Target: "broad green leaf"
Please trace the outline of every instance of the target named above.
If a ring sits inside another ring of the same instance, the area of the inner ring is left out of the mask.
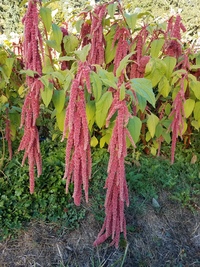
[[[88,124],[89,130],[92,131],[93,125],[95,121],[95,112],[96,110],[95,105],[95,101],[90,101],[86,103],[86,113]]]
[[[118,3],[111,3],[113,4],[109,4],[107,7],[109,16],[112,18],[113,18],[117,7]]]
[[[146,142],[148,142],[152,139],[151,135],[149,131],[147,131],[145,138]]]
[[[168,96],[171,89],[169,82],[169,80],[165,77],[167,76],[163,76],[160,81],[158,85],[158,90],[160,94],[164,97],[167,97]]]
[[[64,57],[60,57],[59,56],[58,61],[72,61],[76,60],[74,57],[70,56],[62,56]]]
[[[100,140],[100,148],[102,148],[106,145],[104,144],[109,144],[111,138],[111,134],[110,133],[106,133]]]
[[[66,35],[63,39],[64,47],[67,54],[71,54],[70,53],[75,51],[75,50],[78,46],[79,45],[79,41],[77,37],[75,35],[71,34],[70,35]]]
[[[169,103],[168,102],[165,108],[165,112],[168,117],[171,112],[171,104]]]
[[[14,58],[7,58],[6,61],[6,65],[4,66],[5,72],[8,78],[10,78],[10,76],[12,72],[13,65],[14,61]]]
[[[129,54],[123,58],[120,62],[119,66],[116,71],[116,77],[120,77],[120,74],[121,76],[123,70],[127,67],[128,63],[132,61],[128,59],[133,55],[133,52]]]
[[[50,8],[42,7],[40,9],[40,15],[44,24],[45,28],[46,28],[47,32],[49,32],[51,28],[52,22],[51,10]]]
[[[190,68],[190,70],[194,71],[200,69],[200,65],[191,65]]]
[[[169,132],[163,131],[162,135],[165,140],[167,143],[168,144],[172,143],[171,142],[171,136]]]
[[[113,48],[113,41],[116,31],[116,25],[112,25],[108,34],[106,34],[105,39],[106,43],[105,52],[105,60],[106,64],[109,64],[114,58],[116,53],[116,49],[117,47],[115,44]]]
[[[108,64],[114,59],[116,52],[116,47],[118,46],[114,46],[113,48],[112,44],[112,40],[108,40],[106,43],[105,54],[105,60],[106,64]]]
[[[194,117],[196,121],[197,119],[197,122],[200,118],[200,101],[199,101],[195,103],[194,112]]]
[[[186,131],[188,126],[185,120],[183,123],[182,133],[181,131],[181,137]]]
[[[146,99],[142,96],[140,94],[136,93],[137,98],[138,102],[138,106],[141,111],[144,112],[146,107],[147,103]]]
[[[151,45],[151,49],[150,53],[151,57],[156,58],[158,57],[161,50],[165,42],[165,40],[163,39],[157,39],[153,41],[152,41]]]
[[[63,110],[65,103],[65,94],[64,90],[54,90],[53,96],[52,100],[55,108],[57,112],[58,113],[59,113]]]
[[[8,100],[6,96],[2,95],[0,97],[0,104],[4,104],[8,102]]]
[[[152,138],[154,137],[156,129],[156,125],[157,126],[159,122],[159,118],[155,115],[152,113],[150,114],[152,115],[147,115],[147,126],[149,131]]]
[[[63,34],[59,26],[53,23],[52,26],[52,34],[50,40],[48,40],[46,41],[49,46],[53,48],[58,52],[60,53],[61,51],[61,41],[62,43]]]
[[[133,117],[129,119],[128,125],[127,127],[135,143],[137,143],[139,140],[142,124],[141,120],[138,117],[134,116]]]
[[[109,109],[112,103],[113,97],[111,92],[108,91],[103,94],[98,102],[96,102],[96,122],[99,128],[103,128],[102,127],[105,123],[108,112]]]
[[[160,123],[158,123],[156,127],[156,129],[155,134],[158,139],[162,134],[164,130],[164,129]]]
[[[98,101],[100,98],[102,94],[102,82],[99,76],[100,75],[98,75],[94,72],[92,71],[90,74],[90,78],[92,85],[92,91],[95,98],[95,101]]]
[[[197,130],[199,130],[200,126],[200,119],[199,121],[193,120],[191,123],[192,126]]]
[[[96,147],[98,144],[98,139],[94,136],[93,135],[90,141],[91,148],[92,147]]]
[[[98,72],[99,75],[103,83],[104,84],[115,89],[117,89],[117,83],[116,85],[117,79],[114,75],[113,72],[109,72],[105,70],[101,69]]]
[[[27,76],[34,77],[35,74],[39,74],[37,72],[29,69],[25,70],[20,70],[21,75],[22,74],[26,74]]]
[[[200,99],[200,81],[191,81],[189,84],[190,87],[194,93],[194,94],[199,101]]]
[[[6,63],[7,55],[6,51],[2,50],[0,52],[0,65],[4,65]]]
[[[137,18],[138,18],[138,14],[135,13],[131,14],[125,13],[124,16],[129,27],[132,31],[133,32],[134,32],[136,24]]]
[[[61,131],[65,130],[64,129],[65,114],[66,113],[65,109],[63,110],[59,113],[56,113],[56,119],[58,127],[60,130]]]
[[[57,71],[49,73],[52,77],[57,78],[60,82],[64,82],[65,78],[65,77],[61,72]]]
[[[184,103],[184,109],[185,117],[187,118],[191,115],[195,105],[195,100],[191,99],[187,99]]]
[[[151,104],[154,106],[156,101],[155,96],[152,89],[152,85],[151,81],[145,78],[135,78],[130,80],[131,84],[133,90],[140,95]]]
[[[147,64],[145,70],[145,78],[151,80],[152,84],[153,88],[154,87],[158,84],[161,79],[165,74],[167,69],[167,67],[164,61],[158,58],[151,58]]]
[[[126,93],[125,86],[123,82],[122,85],[120,87],[120,100],[124,100]]]
[[[48,106],[51,101],[53,94],[53,86],[50,82],[48,87],[44,87],[44,89],[41,89],[41,96],[44,103],[47,108]]]
[[[89,45],[85,45],[82,49],[83,50],[79,50],[73,52],[77,55],[77,57],[83,62],[85,62],[91,47],[91,44],[87,44]]]

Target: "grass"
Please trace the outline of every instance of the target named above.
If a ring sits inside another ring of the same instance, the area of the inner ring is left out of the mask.
[[[89,204],[82,202],[81,207],[77,209],[71,200],[72,188],[69,195],[65,195],[64,188],[65,184],[62,179],[64,164],[64,147],[63,143],[54,145],[50,141],[46,141],[41,144],[42,150],[47,156],[44,162],[44,175],[37,179],[36,193],[31,197],[28,192],[27,167],[20,168],[21,155],[17,154],[11,162],[6,161],[1,173],[0,196],[0,234],[5,240],[0,243],[0,262],[0,266],[80,266],[99,267],[107,266],[161,267],[200,266],[200,256],[199,252],[200,244],[200,171],[200,154],[198,142],[195,138],[193,145],[185,151],[182,145],[178,144],[174,165],[170,165],[170,147],[163,147],[163,154],[159,158],[144,154],[139,146],[134,156],[130,150],[126,162],[126,175],[129,187],[130,205],[126,210],[128,242],[121,237],[119,250],[109,247],[109,241],[94,249],[92,244],[96,237],[104,219],[104,202],[106,191],[104,185],[107,173],[108,153],[106,149],[93,149],[93,169],[89,192]],[[13,265],[13,258],[19,259]],[[155,203],[159,204],[158,208]]]

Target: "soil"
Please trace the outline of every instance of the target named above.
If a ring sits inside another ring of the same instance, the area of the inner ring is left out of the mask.
[[[160,208],[154,208],[150,202],[144,209],[138,207],[142,206],[142,199],[137,204],[137,211],[134,207],[130,207],[126,212],[128,237],[127,243],[122,239],[119,249],[109,246],[109,241],[96,248],[93,247],[93,243],[102,225],[94,219],[94,215],[88,212],[87,218],[81,222],[79,229],[71,231],[64,228],[60,228],[58,224],[49,224],[37,221],[32,221],[27,228],[20,232],[20,235],[15,239],[8,239],[0,244],[0,267],[16,267],[28,267],[33,266],[38,267],[57,266],[62,267],[66,266],[73,267],[97,267],[109,266],[142,267],[200,267],[200,209],[197,204],[192,211],[170,200],[169,193],[163,192],[159,197]]]

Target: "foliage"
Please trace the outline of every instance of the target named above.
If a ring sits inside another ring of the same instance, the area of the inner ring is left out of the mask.
[[[28,165],[21,169],[21,161],[22,159],[20,154],[15,154],[14,158],[10,161],[7,161],[0,173],[0,237],[5,238],[9,235],[13,235],[19,229],[32,219],[38,219],[50,222],[60,223],[63,227],[72,228],[77,227],[79,223],[85,216],[86,211],[81,207],[77,208],[71,200],[72,189],[71,187],[68,194],[65,193],[65,186],[66,182],[60,178],[63,174],[64,167],[63,158],[65,153],[65,149],[63,143],[54,143],[51,141],[47,140],[41,143],[41,151],[47,156],[43,164],[43,174],[40,178],[36,180],[36,190],[34,194],[30,195],[27,185],[28,183],[27,177],[28,171]]]
[[[26,75],[26,80],[20,79],[20,89],[15,94],[14,102],[10,93],[12,89],[11,78],[15,60],[21,59],[21,52],[16,56],[9,52],[3,46],[0,60],[2,80],[3,85],[1,89],[1,111],[5,118],[1,123],[5,125],[5,130],[1,134],[8,141],[9,151],[11,145],[13,121],[8,117],[12,110],[22,111],[20,125],[24,131],[18,150],[25,150],[22,165],[27,157],[29,163],[30,193],[34,193],[35,165],[38,171],[38,177],[42,172],[40,146],[40,133],[37,128],[42,127],[42,119],[49,121],[46,128],[52,133],[52,138],[57,139],[63,131],[63,141],[67,139],[64,177],[67,178],[66,192],[73,182],[73,196],[76,204],[80,205],[82,186],[85,191],[86,202],[88,198],[88,182],[91,172],[91,163],[90,146],[103,148],[108,146],[110,155],[106,182],[107,194],[105,204],[106,217],[101,231],[95,244],[100,244],[111,235],[116,248],[118,244],[121,231],[126,237],[126,227],[124,213],[124,203],[129,204],[124,166],[127,149],[140,142],[148,153],[160,155],[162,143],[171,143],[171,163],[174,162],[176,144],[179,139],[183,138],[186,148],[191,145],[191,134],[200,128],[199,108],[200,96],[198,91],[199,83],[199,54],[188,45],[184,45],[182,41],[182,34],[186,29],[179,15],[173,16],[162,23],[152,22],[147,13],[127,13],[119,2],[90,7],[79,15],[72,18],[71,29],[66,23],[62,24],[53,19],[50,2],[44,1],[38,5],[38,0],[28,2],[27,12],[23,19],[24,26],[23,59],[21,63],[21,71],[17,73],[17,78]],[[15,101],[18,106],[16,110]],[[40,119],[40,109],[42,115]]]

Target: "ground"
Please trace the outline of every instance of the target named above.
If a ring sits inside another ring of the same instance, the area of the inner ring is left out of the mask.
[[[13,267],[18,266],[22,267],[39,266],[45,267],[49,266],[70,267],[94,267],[119,266],[132,267],[200,267],[200,208],[196,204],[193,210],[188,209],[170,199],[169,192],[163,191],[158,198],[160,208],[155,208],[150,201],[146,205],[143,210],[143,199],[137,199],[137,209],[132,205],[126,211],[128,238],[127,243],[122,239],[118,250],[113,247],[109,247],[109,242],[105,243],[97,248],[93,248],[93,242],[101,227],[101,223],[96,221],[93,214],[88,210],[86,219],[82,220],[78,229],[71,231],[64,228],[60,228],[58,224],[49,224],[39,221],[33,221],[19,234],[18,238],[12,239],[8,239],[0,243],[0,266]]]

